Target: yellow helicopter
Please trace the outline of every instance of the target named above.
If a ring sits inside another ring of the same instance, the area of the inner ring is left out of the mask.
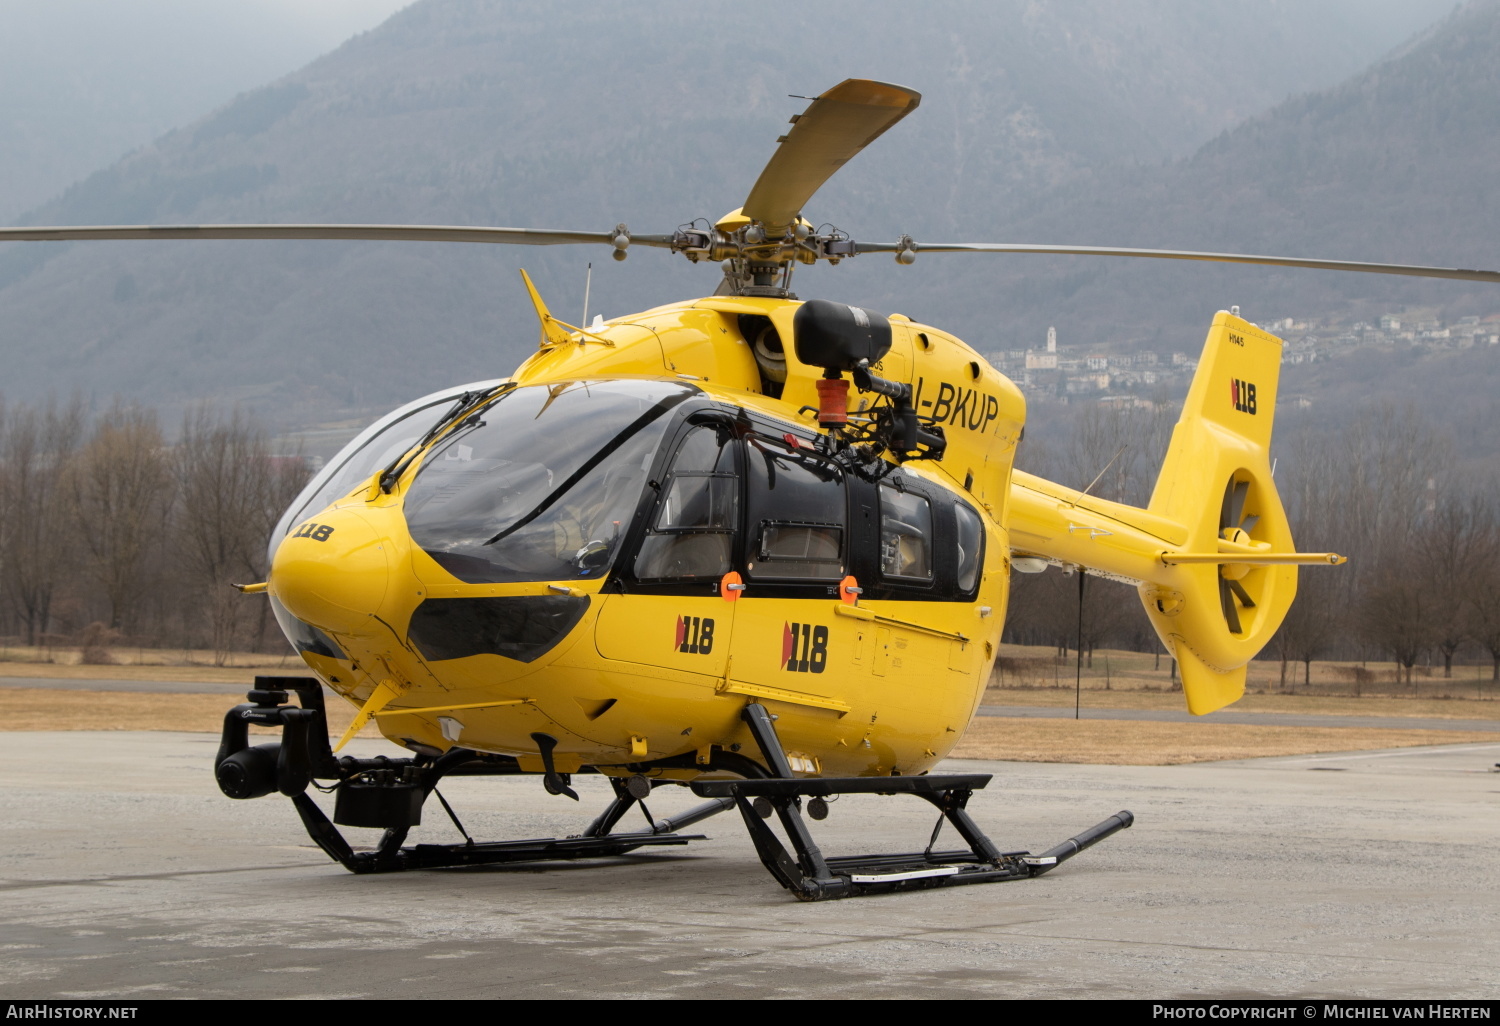
[[[1020,389],[954,335],[904,317],[791,294],[794,267],[884,252],[909,265],[920,252],[1064,253],[1216,261],[1500,281],[1496,272],[1193,252],[999,244],[864,243],[804,220],[802,208],[837,169],[919,105],[917,92],[881,82],[845,80],[798,114],[740,210],[663,235],[446,226],[260,225],[0,229],[0,241],[106,239],[354,239],[608,245],[618,260],[639,245],[721,265],[725,276],[715,295],[577,327],[556,319],[522,272],[540,323],[539,349],[510,376],[449,389],[411,402],[370,426],[321,471],[285,514],[272,540],[269,581],[242,589],[266,594],[285,633],[316,677],[266,677],[226,716],[215,774],[229,797],[291,796],[312,838],[352,872],[606,856],[698,839],[678,832],[718,812],[737,808],[766,867],[802,900],[1037,876],[1133,821],[1125,811],[1040,855],[1001,852],[964,811],[987,774],[933,774],[974,717],[998,650],[1012,573],[1060,565],[1134,584],[1162,642],[1179,663],[1189,711],[1207,714],[1242,695],[1247,664],[1275,632],[1295,596],[1297,565],[1342,563],[1335,553],[1296,553],[1268,461],[1283,343],[1228,311],[1215,316],[1151,501],[1144,509],[1109,502],[1014,469],[1027,409]],[[537,774],[548,792],[573,797],[571,773],[607,774],[616,797],[577,837],[404,846],[438,780],[451,773]],[[825,819],[832,795],[911,793],[933,804],[965,841],[966,850],[829,857],[820,852],[805,818]],[[626,811],[668,785],[685,785],[708,802],[635,832],[616,829]],[[338,757],[337,750],[371,720],[409,759]],[[359,709],[344,737],[329,744],[323,687]],[[355,852],[333,824],[386,829],[374,851]],[[307,792],[315,779],[334,782],[332,822]],[[248,724],[280,725],[281,743],[248,746]],[[791,850],[766,822],[777,816]]]

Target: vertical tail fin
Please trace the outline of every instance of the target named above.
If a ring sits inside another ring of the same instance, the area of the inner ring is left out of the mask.
[[[1163,555],[1172,572],[1141,588],[1147,613],[1164,643],[1177,658],[1190,711],[1200,715],[1233,702],[1244,693],[1247,664],[1276,632],[1296,593],[1297,569],[1295,563],[1224,563],[1225,556],[1294,553],[1289,523],[1272,478],[1269,454],[1283,346],[1281,340],[1222,310],[1214,320],[1148,509],[1187,528],[1187,536],[1178,553]]]

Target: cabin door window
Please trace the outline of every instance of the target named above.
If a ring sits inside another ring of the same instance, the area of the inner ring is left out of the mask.
[[[712,424],[693,428],[677,452],[648,531],[634,562],[634,576],[640,580],[718,580],[731,570],[739,510],[739,483],[727,434]]]

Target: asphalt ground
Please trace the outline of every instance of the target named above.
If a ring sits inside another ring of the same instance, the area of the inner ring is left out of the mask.
[[[632,998],[965,997],[1275,997],[1497,998],[1500,986],[1500,743],[1153,767],[953,762],[945,770],[996,774],[969,808],[1001,848],[1041,850],[1124,807],[1137,823],[1040,879],[812,904],[797,903],[764,872],[733,813],[697,826],[712,839],[669,853],[599,862],[353,877],[312,848],[285,798],[232,802],[217,793],[209,769],[217,738],[197,733],[9,733],[0,752],[0,996],[7,998],[174,997]],[[602,778],[578,775],[582,804],[546,795],[535,778],[453,778],[441,789],[480,840],[577,834],[608,797]],[[932,825],[931,808],[911,797],[844,796],[815,832],[828,854],[921,849]],[[414,841],[458,840],[441,811],[432,808]],[[694,801],[685,793],[651,803],[658,817]],[[384,742],[359,740],[356,755],[394,750]],[[370,843],[374,832],[349,830],[355,843]]]

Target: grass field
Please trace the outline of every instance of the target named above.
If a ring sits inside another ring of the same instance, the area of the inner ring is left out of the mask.
[[[1446,731],[1085,720],[1046,720],[979,717],[952,754],[961,758],[1138,765],[1166,765],[1216,760],[1441,744],[1500,743],[1496,734]],[[5,730],[30,731],[160,730],[217,733],[233,698],[222,694],[180,694],[65,690],[44,688],[0,688],[0,722]],[[329,702],[330,733],[340,735],[354,715],[346,701]],[[366,726],[360,736],[379,737],[373,726]],[[263,728],[251,728],[255,733],[275,733]]]
[[[242,652],[230,653],[223,666],[216,665],[214,652],[203,650],[115,648],[109,650],[110,663],[83,664],[77,649],[10,646],[0,646],[0,677],[35,677],[42,678],[240,682],[250,683],[256,674],[301,673],[305,668],[300,658],[290,651],[275,654]]]
[[[1288,664],[1286,682],[1282,682],[1280,662],[1264,657],[1249,664],[1246,697],[1278,695],[1333,698],[1416,700],[1420,701],[1456,699],[1494,702],[1500,698],[1500,684],[1491,679],[1494,671],[1488,663],[1455,665],[1451,677],[1444,677],[1442,667],[1416,667],[1414,683],[1397,682],[1391,664],[1314,660],[1308,682],[1302,664]],[[1100,649],[1094,652],[1092,665],[1083,667],[1081,684],[1084,691],[1155,691],[1180,693],[1180,686],[1172,678],[1171,659],[1147,653]],[[1060,658],[1051,647],[1002,645],[990,686],[1010,691],[1053,691],[1065,688],[1071,696],[1075,684],[1076,656],[1072,651]]]
[[[244,698],[240,695],[120,692],[51,689],[47,688],[0,688],[0,729],[16,731],[97,731],[101,730],[219,732],[226,711]],[[332,695],[327,705],[331,735],[340,736],[354,718],[353,706]],[[367,726],[359,736],[380,737],[373,726]],[[280,733],[279,729],[251,727],[253,733]]]
[[[1372,697],[1357,698],[1329,695],[1248,694],[1231,707],[1237,711],[1317,715],[1412,717],[1500,720],[1500,703],[1494,700]],[[1186,711],[1185,701],[1181,692],[1116,689],[1110,691],[1084,690],[1080,704],[1086,709]],[[1075,690],[1070,686],[1065,688],[1006,689],[991,687],[985,693],[984,704],[991,705],[1074,708]]]
[[[978,717],[954,752],[955,757],[1026,761],[1150,765],[1439,744],[1496,743],[1495,733],[1340,727],[1292,727],[1205,722],[1177,723],[1094,720],[1050,720]],[[1499,688],[1486,680],[1419,678],[1416,686],[1362,682],[1357,697],[1350,665],[1315,662],[1312,687],[1300,683],[1290,693],[1279,687],[1279,664],[1260,662],[1252,665],[1249,693],[1233,707],[1248,712],[1500,720]],[[232,698],[221,693],[169,694],[51,689],[45,687],[0,689],[0,730],[152,730],[217,732]],[[81,680],[152,680],[250,684],[256,674],[298,673],[302,665],[296,659],[237,652],[226,667],[213,666],[211,653],[120,652],[114,664],[82,665],[75,660],[39,661],[41,650],[0,650],[0,676]],[[1088,709],[1183,710],[1183,697],[1151,655],[1099,650],[1082,680],[1082,705]],[[987,705],[1071,707],[1075,701],[1072,660],[1057,661],[1050,650],[1003,646],[1001,661],[983,699]],[[335,698],[329,704],[331,732],[339,735],[352,719],[353,709]],[[371,726],[361,736],[379,736]]]

